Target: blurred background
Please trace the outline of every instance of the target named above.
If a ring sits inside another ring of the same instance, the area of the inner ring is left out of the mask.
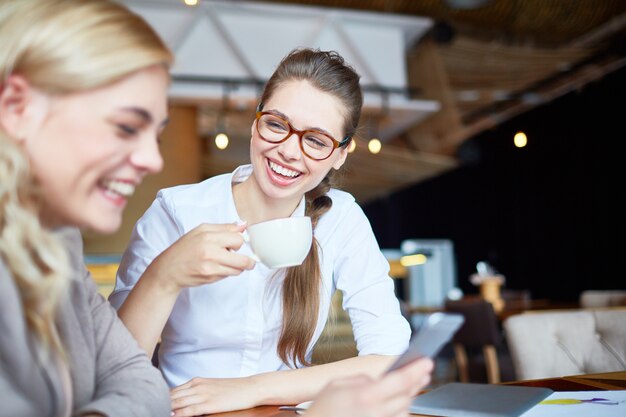
[[[112,237],[85,235],[85,251],[106,293],[134,224],[154,198],[159,188],[203,180],[248,162],[250,129],[261,88],[281,58],[295,47],[306,46],[337,50],[361,73],[365,100],[361,126],[341,181],[341,187],[355,196],[368,216],[380,244],[389,258],[399,295],[413,308],[438,306],[451,295],[478,293],[479,288],[468,281],[481,260],[505,278],[505,289],[524,291],[525,296],[565,303],[577,302],[584,289],[625,289],[623,254],[626,249],[626,207],[622,195],[626,178],[625,104],[626,90],[626,2],[619,0],[434,0],[220,1],[198,0],[124,0],[126,4],[150,22],[177,55],[170,95],[171,122],[163,136],[164,172],[146,180],[130,202],[121,231]]]
[[[620,0],[547,1],[543,0],[365,0],[289,1],[127,0],[127,4],[153,24],[177,55],[171,98],[172,121],[164,136],[165,172],[148,180],[132,200],[122,229],[115,237],[86,236],[86,252],[102,259],[121,255],[133,225],[161,187],[198,181],[228,171],[248,161],[249,129],[262,85],[282,56],[294,47],[307,46],[338,50],[361,74],[366,96],[362,122],[354,149],[345,167],[341,187],[354,195],[366,211],[382,248],[397,249],[405,239],[449,239],[453,244],[455,284],[465,292],[477,291],[467,280],[478,261],[485,260],[506,277],[506,287],[530,290],[533,296],[574,301],[585,288],[624,288],[622,253],[626,248],[626,206],[621,196],[625,181],[626,50],[625,45],[626,3]]]
[[[353,194],[364,210],[389,264],[404,314],[416,329],[427,312],[454,311],[464,314],[467,323],[437,361],[433,386],[452,380],[487,382],[554,375],[529,375],[510,355],[530,342],[536,349],[538,326],[514,339],[515,331],[502,332],[510,316],[552,309],[626,305],[624,254],[626,250],[626,204],[622,195],[626,182],[626,3],[622,0],[358,0],[294,1],[122,0],[153,25],[177,56],[170,93],[170,122],[161,140],[165,171],[147,178],[129,202],[121,230],[113,236],[84,235],[86,260],[104,296],[112,290],[118,263],[133,227],[161,188],[200,181],[249,162],[250,129],[263,85],[282,57],[296,46],[338,51],[361,74],[365,105],[359,131],[343,171],[340,187]],[[539,321],[569,333],[560,339],[595,351],[580,357],[596,358],[602,364],[558,371],[555,375],[616,370],[614,352],[623,350],[624,306],[620,312],[592,313],[604,336],[618,341],[609,353],[597,347],[598,328],[582,329],[547,316]],[[341,296],[335,295],[336,322],[315,347],[313,360],[319,364],[357,354],[348,317],[341,309]]]

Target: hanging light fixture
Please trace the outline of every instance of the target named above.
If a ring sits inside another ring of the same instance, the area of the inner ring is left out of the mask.
[[[216,134],[214,138],[215,145],[218,149],[223,150],[227,148],[229,144],[229,138],[226,132],[225,124],[224,119],[224,115],[222,111],[220,111],[217,117],[216,130]]]
[[[229,100],[230,86],[226,85],[223,85],[222,100],[221,108],[219,114],[218,112],[216,127],[216,135],[214,139],[215,144],[218,149],[223,150],[227,148],[229,144],[229,138],[226,132],[225,121],[226,116],[226,112],[229,106]]]
[[[382,147],[382,145],[381,141],[377,138],[371,138],[368,144],[368,147],[369,151],[373,154],[377,154],[381,151]]]
[[[225,133],[219,132],[215,137],[215,144],[218,149],[223,150],[227,148],[229,143],[229,138],[227,134]]]
[[[378,121],[373,121],[373,117],[369,117],[369,127],[370,139],[368,143],[368,150],[373,154],[377,154],[381,151],[382,147],[382,143],[378,137]]]
[[[519,148],[525,147],[527,144],[527,137],[525,133],[521,131],[518,131],[514,136],[514,145]]]

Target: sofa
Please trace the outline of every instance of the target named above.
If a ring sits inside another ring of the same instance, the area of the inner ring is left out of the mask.
[[[605,372],[626,370],[626,308],[588,309],[523,314],[510,317],[504,323],[505,333],[517,378],[521,380],[556,377],[570,375]]]

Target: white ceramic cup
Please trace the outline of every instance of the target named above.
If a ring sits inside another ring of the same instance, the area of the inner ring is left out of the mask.
[[[275,219],[248,226],[247,230],[248,242],[257,260],[272,269],[301,265],[309,252],[312,242],[312,227],[310,217],[302,217],[292,217]]]

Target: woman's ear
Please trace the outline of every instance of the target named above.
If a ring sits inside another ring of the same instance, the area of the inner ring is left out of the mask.
[[[348,149],[349,145],[339,148],[339,156],[335,162],[333,163],[332,167],[336,170],[340,169],[343,164],[345,163],[348,153]]]
[[[43,94],[36,89],[23,77],[19,75],[10,75],[4,82],[0,90],[0,126],[7,134],[21,142],[31,129],[34,122],[41,121],[41,111],[43,111]]]
[[[251,139],[254,135],[254,134],[256,126],[257,121],[256,118],[253,122],[253,124],[251,126]]]

